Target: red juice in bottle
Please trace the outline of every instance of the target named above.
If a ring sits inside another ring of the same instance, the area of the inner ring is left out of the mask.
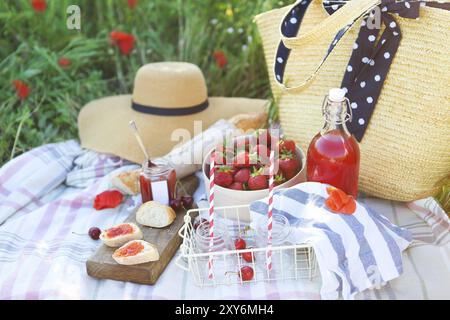
[[[325,119],[325,124],[323,128],[312,140],[309,146],[307,156],[307,180],[316,182],[327,183],[342,190],[355,198],[357,197],[358,189],[360,158],[360,153],[358,144],[354,136],[350,134],[345,124],[351,117],[347,112],[347,100],[345,97],[345,91],[341,89],[332,89],[324,102],[323,111]]]

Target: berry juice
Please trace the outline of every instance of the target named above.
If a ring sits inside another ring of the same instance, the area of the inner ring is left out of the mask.
[[[308,181],[327,183],[340,189],[356,198],[358,191],[359,165],[360,156],[359,149],[356,139],[352,136],[343,135],[339,130],[333,130],[324,134],[319,133],[313,139],[309,147],[307,157],[307,177]]]
[[[350,134],[346,126],[345,122],[351,118],[347,111],[347,106],[344,92],[340,89],[331,89],[328,97],[325,102],[323,109],[325,120],[324,128],[313,138],[309,146],[307,156],[307,180],[329,184],[340,189],[356,198],[358,193],[359,168],[360,164],[360,155],[359,146],[354,136]]]

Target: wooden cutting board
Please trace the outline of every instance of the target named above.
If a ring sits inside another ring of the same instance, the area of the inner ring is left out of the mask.
[[[178,234],[179,229],[183,226],[186,210],[180,209],[176,214],[176,218],[172,224],[165,228],[151,228],[140,225],[136,222],[135,215],[135,211],[124,221],[136,223],[142,231],[144,240],[156,245],[161,258],[157,261],[130,266],[120,265],[113,260],[112,255],[116,248],[111,248],[103,244],[92,257],[87,260],[86,265],[88,275],[97,278],[132,282],[137,283],[154,285],[176,252],[182,241],[181,237]],[[192,175],[180,181],[188,194],[192,195],[198,185],[198,180],[196,176]]]

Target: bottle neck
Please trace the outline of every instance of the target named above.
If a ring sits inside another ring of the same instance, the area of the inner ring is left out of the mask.
[[[321,131],[322,134],[332,131],[339,131],[343,132],[350,137],[350,133],[346,125],[346,121],[348,120],[347,105],[345,101],[341,102],[336,102],[326,99],[324,110],[324,115],[325,121],[324,126]]]

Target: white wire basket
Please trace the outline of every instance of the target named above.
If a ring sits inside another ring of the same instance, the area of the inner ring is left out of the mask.
[[[304,244],[272,246],[272,271],[266,267],[266,255],[268,251],[267,247],[256,247],[258,234],[247,222],[240,220],[239,213],[248,206],[237,206],[215,207],[215,229],[218,225],[222,225],[223,231],[227,233],[228,238],[232,239],[231,244],[225,250],[209,251],[202,250],[196,230],[193,226],[193,220],[197,217],[207,217],[209,208],[193,209],[188,211],[184,218],[184,224],[178,232],[182,239],[181,252],[175,263],[181,268],[192,273],[195,283],[200,287],[249,283],[267,281],[272,281],[306,279],[310,280],[316,276],[317,267],[315,254],[311,245]],[[243,280],[239,271],[245,266],[252,267],[254,275],[252,279],[247,281]],[[247,244],[247,248],[242,250],[235,250],[233,242],[238,237],[244,239]],[[214,277],[208,278],[208,261],[212,257]],[[247,252],[251,257],[250,262],[244,260],[242,254]]]

